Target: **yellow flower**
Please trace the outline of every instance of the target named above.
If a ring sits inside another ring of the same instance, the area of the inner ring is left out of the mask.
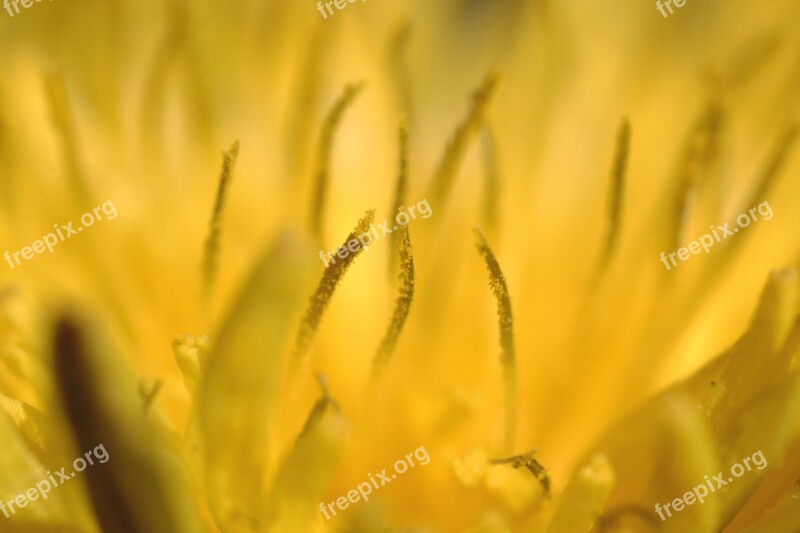
[[[798,159],[796,2],[688,2],[666,18],[655,6],[545,0],[360,2],[322,17],[312,2],[174,0],[161,7],[124,0],[99,4],[78,1],[43,3],[3,19],[0,94],[0,234],[6,245],[0,295],[0,531],[23,532],[558,532],[794,532],[800,523],[800,322],[798,312]]]

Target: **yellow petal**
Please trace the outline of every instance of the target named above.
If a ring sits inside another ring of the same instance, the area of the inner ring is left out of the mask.
[[[336,407],[330,406],[318,418],[310,417],[307,426],[283,462],[271,489],[271,495],[268,514],[270,518],[269,530],[278,533],[293,531],[310,531],[314,524],[334,518],[328,509],[328,519],[323,520],[320,508],[323,493],[329,482],[337,464],[346,430],[344,418]]]
[[[273,415],[280,371],[283,342],[292,325],[293,311],[309,292],[312,268],[317,258],[309,248],[285,235],[276,242],[258,264],[223,326],[204,368],[198,396],[198,419],[201,438],[201,461],[205,487],[214,513],[223,529],[227,531],[246,531],[255,526],[264,498],[264,478],[268,455],[269,424]]]
[[[98,522],[104,531],[146,531],[150,533],[165,533],[179,531],[214,531],[213,525],[203,523],[201,510],[197,506],[185,466],[179,459],[158,445],[162,439],[143,406],[138,393],[138,380],[121,364],[112,348],[97,326],[85,319],[75,319],[71,312],[55,323],[54,360],[57,388],[76,441],[75,452],[81,454],[93,449],[96,456],[101,445],[108,457],[105,463],[97,462],[84,470],[79,478],[87,484]]]
[[[548,528],[548,533],[586,533],[591,529],[601,514],[615,483],[615,475],[607,458],[601,453],[591,458],[589,462],[580,468],[560,498],[557,508]]]

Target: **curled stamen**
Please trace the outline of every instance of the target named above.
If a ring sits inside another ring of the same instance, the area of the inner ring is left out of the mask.
[[[498,313],[498,322],[500,331],[501,357],[501,363],[503,368],[506,393],[506,446],[510,447],[513,443],[516,424],[516,373],[515,352],[513,336],[513,320],[509,293],[504,276],[497,260],[487,243],[480,229],[476,227],[473,231],[475,235],[479,252],[485,259],[490,279],[490,286],[497,301]]]
[[[536,478],[541,484],[547,494],[550,495],[551,483],[546,468],[541,465],[535,457],[536,449],[524,454],[512,456],[507,458],[495,459],[489,461],[489,463],[494,465],[509,464],[515,469],[524,468],[528,469]]]

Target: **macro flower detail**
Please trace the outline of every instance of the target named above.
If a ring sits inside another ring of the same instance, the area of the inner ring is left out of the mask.
[[[7,256],[0,291],[0,533],[439,533],[797,533],[800,520],[800,191],[798,2],[688,2],[669,18],[650,5],[544,0],[365,1],[332,17],[348,3],[264,0],[139,2],[41,2],[36,9],[14,0],[0,23],[0,218]]]

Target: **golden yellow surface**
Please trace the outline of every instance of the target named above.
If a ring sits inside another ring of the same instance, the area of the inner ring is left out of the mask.
[[[0,502],[6,504],[102,443],[110,456],[6,516],[0,508],[0,532],[605,532],[800,532],[800,324],[798,320],[799,210],[800,4],[794,0],[689,0],[665,18],[652,2],[581,0],[356,0],[324,18],[312,0],[51,0],[0,8],[0,221],[0,341]],[[656,510],[759,451],[766,462],[663,521]],[[320,258],[356,237],[412,206],[429,214],[327,266]],[[334,502],[410,455],[417,464],[344,510]],[[667,269],[659,254],[675,253],[727,223],[739,231]],[[40,253],[22,251],[96,208],[102,218]],[[759,218],[744,228],[735,221],[754,208]],[[326,518],[319,508],[332,503],[337,515]]]

